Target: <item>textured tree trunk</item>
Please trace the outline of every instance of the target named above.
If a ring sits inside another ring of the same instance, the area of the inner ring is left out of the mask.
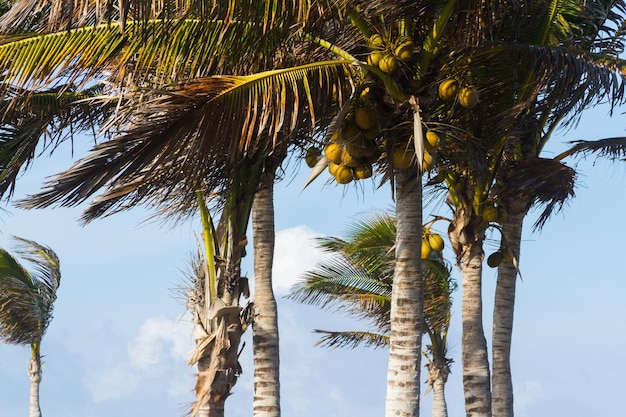
[[[514,413],[513,383],[511,374],[510,359],[514,313],[516,283],[517,277],[517,270],[513,264],[504,261],[499,267],[495,296],[493,323],[492,350],[492,364],[493,368],[492,385],[492,411],[494,417],[512,417]],[[515,259],[519,262],[522,227],[526,211],[519,212],[510,214],[508,220],[502,225],[503,243],[508,247]]]
[[[403,170],[396,175],[396,207],[397,229],[395,256],[396,261],[393,282],[390,318],[391,323],[390,346],[387,379],[386,417],[419,417],[421,347],[423,314],[423,279],[421,271],[422,204],[421,178],[411,171]]]
[[[490,373],[486,340],[484,334],[482,315],[482,264],[483,258],[482,239],[467,243],[462,268],[462,354],[463,378],[466,412],[467,417],[491,417],[491,402]]]
[[[37,347],[33,347],[30,361],[28,371],[30,382],[29,412],[29,417],[41,417],[41,413],[39,397],[39,390],[41,379],[41,362]]]
[[[279,349],[279,339],[276,301],[272,286],[272,270],[275,239],[273,193],[273,175],[265,174],[260,188],[256,194],[252,214],[254,254],[254,286],[255,290],[254,301],[253,342],[254,377],[254,395],[253,408],[255,417],[280,417]]]
[[[445,388],[446,380],[441,377],[437,377],[434,381],[432,386],[433,392],[432,417],[448,417],[447,405],[445,397]]]

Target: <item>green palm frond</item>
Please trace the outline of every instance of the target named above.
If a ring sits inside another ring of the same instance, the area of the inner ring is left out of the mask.
[[[370,339],[375,334],[375,341],[390,334],[390,314],[395,236],[395,219],[387,212],[376,212],[362,217],[351,223],[349,229],[349,236],[346,240],[333,237],[316,239],[317,245],[330,255],[312,270],[305,273],[299,282],[294,285],[287,297],[297,302],[313,305],[332,311],[343,311],[356,318],[368,321],[374,324],[375,333],[345,331],[317,331],[326,334],[320,343],[326,346],[354,346],[363,343],[381,346]],[[451,268],[441,259],[434,256],[423,261],[425,282],[424,299],[425,332],[436,334],[447,332],[451,305],[451,293],[456,290],[456,283],[450,278]],[[359,242],[364,245],[365,255],[359,253]]]
[[[40,343],[52,317],[52,310],[58,288],[60,284],[60,269],[58,256],[49,248],[29,240],[21,238],[15,238],[19,244],[16,249],[17,253],[34,268],[30,272],[22,266],[16,258],[4,249],[0,249],[0,338],[8,343],[21,344],[29,344]]]
[[[349,61],[327,61],[302,66],[259,73],[251,76],[217,76],[198,79],[193,82],[174,86],[166,90],[138,91],[136,107],[129,105],[119,110],[117,126],[131,120],[131,124],[121,128],[121,136],[99,145],[86,157],[48,183],[47,190],[21,203],[22,207],[42,207],[57,204],[69,206],[79,204],[105,186],[106,190],[85,216],[87,221],[128,204],[132,205],[148,201],[164,203],[173,192],[161,195],[168,185],[190,197],[187,201],[195,201],[195,192],[199,189],[212,191],[224,189],[225,173],[232,172],[248,158],[260,153],[267,154],[279,145],[294,138],[297,132],[306,131],[310,134],[324,126],[314,115],[331,113],[334,105],[331,98],[333,87],[340,88],[349,80]],[[181,208],[181,214],[195,209],[195,205]]]
[[[64,1],[18,0],[0,22],[0,28],[27,31],[55,31],[71,29],[80,26],[119,22],[124,27],[133,22],[143,22],[155,19],[173,21],[190,16],[206,20],[225,19],[228,23],[240,21],[253,21],[261,23],[268,30],[276,27],[305,22],[311,11],[310,2],[301,0],[293,1],[278,0],[258,1],[185,0],[176,2],[170,1],[155,2],[142,0],[113,1],[103,2],[92,0],[83,0],[70,3]]]
[[[12,91],[11,98],[0,103],[0,114],[4,114],[0,121],[0,196],[12,197],[18,174],[26,169],[39,153],[53,152],[61,142],[73,138],[77,133],[94,132],[115,107],[115,103],[96,101],[92,100],[102,92],[102,86],[96,86],[80,91],[70,86],[47,91],[35,92]]]
[[[276,32],[263,33],[259,23],[231,23],[225,32],[226,23],[220,20],[204,21],[197,19],[186,19],[179,22],[152,20],[145,22],[128,22],[124,32],[120,23],[86,26],[75,29],[46,34],[19,35],[12,41],[5,40],[0,46],[0,66],[5,72],[5,86],[15,85],[27,89],[32,89],[41,85],[53,85],[61,80],[90,80],[94,78],[117,77],[119,83],[128,83],[130,74],[134,85],[141,85],[147,82],[165,84],[178,80],[228,72],[235,73],[262,68],[273,60],[273,53],[284,40]],[[258,55],[258,59],[251,60],[252,53]]]
[[[355,348],[359,346],[378,348],[383,348],[389,346],[389,336],[384,334],[361,331],[348,331],[338,332],[316,329],[315,332],[322,335],[316,345],[319,346],[331,348]]]

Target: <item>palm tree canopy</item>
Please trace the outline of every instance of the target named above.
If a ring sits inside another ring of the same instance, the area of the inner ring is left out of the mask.
[[[387,346],[390,329],[391,288],[393,279],[395,235],[396,231],[394,218],[388,213],[374,213],[356,220],[349,226],[347,239],[329,237],[317,239],[318,246],[331,255],[314,269],[305,273],[300,282],[293,286],[287,298],[302,303],[319,306],[334,311],[345,311],[352,317],[372,323],[375,332],[359,331],[337,331],[315,330],[323,335],[318,344],[331,347],[354,347],[361,345],[376,347]],[[456,284],[450,278],[450,270],[439,257],[435,256],[424,260],[425,290],[425,302],[424,313],[426,325],[425,331],[436,333],[447,331],[451,299],[450,294],[455,290]]]
[[[26,239],[15,237],[17,242],[16,253],[33,268],[28,270],[12,255],[4,249],[0,249],[0,337],[5,343],[22,344],[34,344],[40,342],[52,318],[53,304],[55,300],[61,277],[59,260],[54,251],[47,247]]]

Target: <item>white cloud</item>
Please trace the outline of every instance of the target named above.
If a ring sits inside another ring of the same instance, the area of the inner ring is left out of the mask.
[[[148,373],[154,372],[156,367],[166,358],[177,361],[185,361],[188,357],[192,349],[191,340],[191,333],[190,326],[181,325],[181,322],[176,321],[161,316],[157,317],[150,317],[140,327],[138,336],[128,345],[128,353],[131,365],[136,368]]]
[[[131,395],[145,379],[159,377],[164,373],[164,369],[173,364],[176,369],[185,369],[186,362],[193,348],[191,337],[191,325],[184,322],[169,319],[162,316],[148,318],[140,327],[137,336],[128,345],[128,356],[127,360],[111,368],[105,370],[89,380],[88,386],[96,403]],[[168,393],[172,395],[181,395],[183,383],[182,384],[183,375],[179,378],[170,375]],[[185,394],[187,394],[193,385],[190,377],[186,382],[187,386]]]
[[[515,410],[516,412],[521,414],[526,407],[533,405],[540,401],[544,396],[544,390],[541,382],[530,380],[514,386]]]
[[[136,370],[126,364],[122,364],[114,368],[107,370],[95,378],[91,383],[89,388],[91,392],[94,402],[98,403],[128,395],[134,391],[139,384],[140,378]]]
[[[275,292],[279,295],[287,293],[289,289],[301,276],[304,271],[311,269],[325,256],[320,250],[315,247],[314,238],[321,236],[306,226],[297,226],[277,232],[274,255],[273,276],[272,278]]]

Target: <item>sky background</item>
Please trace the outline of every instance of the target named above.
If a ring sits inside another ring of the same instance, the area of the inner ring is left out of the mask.
[[[173,290],[179,287],[200,226],[198,218],[175,227],[143,222],[151,212],[137,209],[97,221],[82,228],[76,221],[82,210],[64,208],[24,211],[3,204],[7,212],[0,212],[0,247],[12,249],[11,234],[49,245],[60,256],[62,277],[53,320],[43,341],[44,370],[41,388],[41,406],[45,417],[175,417],[184,415],[193,399],[194,369],[186,364],[193,348],[190,325],[183,302]],[[523,278],[518,284],[512,362],[517,417],[590,416],[623,417],[626,367],[626,283],[623,265],[626,228],[624,217],[625,163],[595,162],[595,158],[577,162],[566,160],[580,171],[575,199],[537,234],[530,230],[535,214],[526,219],[520,266]],[[315,346],[314,328],[337,330],[363,328],[361,323],[283,298],[303,271],[313,268],[322,256],[314,247],[314,236],[344,236],[348,224],[360,214],[392,207],[389,185],[376,190],[373,183],[365,181],[360,188],[329,186],[318,180],[301,193],[309,169],[303,165],[297,176],[290,174],[275,189],[277,241],[274,268],[275,288],[278,298],[281,351],[282,412],[284,416],[325,417],[351,416],[371,417],[384,415],[387,351],[362,348],[329,350]],[[28,414],[28,347],[0,345],[0,417],[23,417]],[[605,107],[588,111],[577,129],[555,135],[543,156],[554,156],[566,148],[563,141],[624,136],[624,116],[618,113],[610,120]],[[460,289],[455,294],[449,342],[454,363],[446,391],[450,416],[464,416],[461,363]],[[252,332],[247,331],[241,360],[244,371],[226,404],[228,417],[252,416]],[[52,159],[44,155],[18,183],[16,197],[35,192],[44,178],[71,165],[70,146],[60,148]],[[488,340],[491,332],[491,319],[496,270],[484,266],[484,321]],[[424,220],[431,214],[450,215],[446,206],[425,207]],[[253,278],[251,245],[242,272]],[[422,398],[422,416],[430,416],[431,393]],[[495,249],[497,236],[491,234],[485,246],[488,255]],[[86,145],[78,145],[74,155],[80,155]],[[452,275],[460,281],[459,271],[455,268]],[[438,221],[440,232],[447,227]]]

